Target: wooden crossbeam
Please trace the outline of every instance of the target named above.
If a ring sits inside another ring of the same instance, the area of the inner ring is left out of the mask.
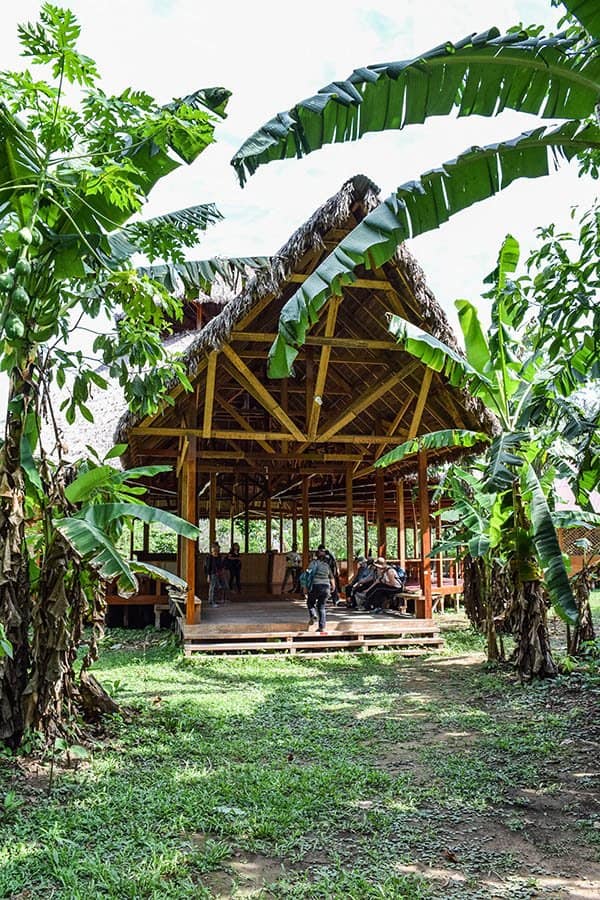
[[[375,279],[357,278],[347,285],[347,287],[374,290],[395,291],[395,289],[387,280],[381,279]],[[287,279],[288,282],[295,283],[304,283],[311,274],[299,273],[292,273]]]
[[[206,382],[204,410],[203,425],[203,438],[208,439],[211,435],[211,428],[215,393],[216,371],[218,355],[218,351],[214,351],[209,354],[208,360]]]
[[[386,340],[375,340],[345,337],[329,337],[308,335],[303,343],[309,346],[329,346],[333,348],[339,347],[345,350],[351,349],[368,350],[383,350],[393,352],[404,352],[402,346],[395,342]],[[277,338],[277,334],[273,332],[245,332],[237,330],[232,332],[231,341],[242,341],[250,343],[271,344]]]
[[[339,431],[376,400],[391,389],[405,378],[421,364],[417,361],[413,361],[404,368],[376,386],[371,384],[365,392],[346,408],[343,414],[327,427],[325,431],[318,436],[319,441],[329,440]]]
[[[305,440],[304,435],[288,415],[281,407],[270,393],[232,348],[227,344],[223,344],[222,351],[235,368],[236,372],[241,374],[252,394],[271,415],[299,441]]]
[[[428,368],[424,370],[423,379],[411,423],[408,433],[408,440],[414,438],[417,434],[426,402],[433,375],[433,370]]]
[[[250,435],[253,431],[252,427],[244,418],[230,403],[220,396],[217,396],[217,401],[222,408]],[[269,454],[274,454],[275,452],[274,448],[264,440],[257,440],[257,443]]]
[[[212,439],[251,441],[281,441],[296,442],[297,438],[287,432],[274,432],[268,431],[254,432],[216,429],[212,428]],[[191,436],[202,437],[202,429],[187,428],[179,427],[139,426],[133,428],[131,433],[136,436],[156,437],[157,438]],[[332,438],[328,438],[318,435],[313,443],[366,444],[390,443],[390,435],[352,434],[337,434]],[[302,436],[301,443],[307,442],[307,436]],[[153,452],[148,449],[141,454]]]
[[[415,395],[410,391],[408,396],[404,403],[401,406],[393,421],[388,429],[388,434],[392,439],[403,418],[413,401]],[[378,450],[376,454],[376,460],[385,452],[386,447],[383,444]]]
[[[331,351],[331,347],[325,344],[321,350],[319,366],[314,391],[314,395],[309,418],[308,429],[309,440],[313,440],[317,433],[318,426],[322,404],[322,398],[325,386]],[[341,300],[340,297],[331,299],[328,306],[327,316],[324,333],[324,337],[332,337],[334,333]]]

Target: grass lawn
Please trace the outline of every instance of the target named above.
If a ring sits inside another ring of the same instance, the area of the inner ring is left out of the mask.
[[[70,765],[59,753],[50,787],[48,759],[3,758],[0,771],[5,799],[0,824],[0,898],[86,900],[97,898],[315,898],[353,900],[444,897],[489,898],[594,898],[600,895],[600,794],[597,777],[600,677],[588,672],[529,687],[520,686],[506,670],[485,668],[480,639],[463,627],[449,632],[445,654],[406,660],[394,654],[337,654],[317,659],[252,657],[185,659],[166,633],[111,631],[94,673],[116,696],[125,711],[99,729],[91,757]]]

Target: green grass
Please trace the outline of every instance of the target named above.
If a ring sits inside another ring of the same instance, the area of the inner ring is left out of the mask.
[[[340,654],[319,659],[248,657],[185,660],[170,638],[153,632],[112,632],[94,674],[111,686],[126,712],[113,718],[99,734],[91,758],[70,769],[61,756],[51,792],[48,788],[49,760],[39,761],[39,770],[24,761],[5,759],[0,770],[6,801],[0,819],[0,897],[45,897],[69,900],[97,898],[198,898],[247,896],[285,898],[398,898],[522,896],[480,891],[482,873],[493,871],[517,891],[521,882],[511,852],[467,833],[506,821],[506,830],[519,835],[526,828],[514,798],[556,789],[558,760],[577,748],[564,745],[581,713],[562,682],[522,689],[505,670],[489,670],[478,656],[465,660],[464,654],[480,647],[478,636],[468,633],[451,637],[458,662],[449,655],[414,661],[391,654]],[[598,852],[597,835],[588,814],[572,832],[591,859]],[[270,887],[252,892],[244,878],[258,865]],[[459,862],[448,861],[449,846]]]

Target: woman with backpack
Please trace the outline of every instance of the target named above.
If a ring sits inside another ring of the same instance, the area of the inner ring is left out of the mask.
[[[309,628],[318,621],[318,629],[321,635],[326,635],[326,603],[335,587],[335,581],[325,553],[324,549],[318,549],[316,554],[305,573],[302,573],[301,582],[309,613]]]

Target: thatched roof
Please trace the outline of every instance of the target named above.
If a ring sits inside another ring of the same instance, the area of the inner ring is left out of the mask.
[[[231,342],[233,333],[239,342],[239,328],[258,308],[260,312],[248,328],[253,332],[274,333],[282,306],[295,291],[301,278],[310,273],[341,237],[378,204],[379,188],[365,176],[359,175],[349,180],[298,229],[272,259],[272,266],[257,273],[244,290],[224,305],[221,312],[206,325],[189,344],[183,356],[190,379],[194,381],[210,353]],[[461,352],[445,314],[428,288],[423,271],[405,246],[400,245],[394,258],[379,271],[361,273],[364,280],[383,277],[384,297],[396,302],[389,307],[394,312],[401,306],[406,317]],[[480,403],[466,392],[449,387],[436,375],[437,390],[445,393],[426,412],[420,432],[458,425],[492,434],[496,427],[495,420]],[[389,339],[380,291],[357,297],[351,284],[345,293],[335,334]],[[416,394],[423,367],[400,385],[397,397],[391,395],[379,410],[373,410],[373,418],[393,419],[393,404],[399,404],[403,385]],[[127,411],[120,419],[115,434],[115,441],[128,442],[134,429],[140,424],[140,418]],[[263,383],[267,383],[265,364],[269,342],[260,345],[264,360],[250,363],[254,373]],[[367,384],[367,357],[360,350],[356,355],[356,372],[362,372],[356,383]],[[171,406],[153,421],[156,426],[177,424],[178,416]],[[309,377],[301,354],[298,359],[298,383],[308,385]],[[401,363],[398,353],[392,357],[387,354],[388,372]],[[326,386],[324,394],[331,416],[337,411]],[[305,400],[300,400],[295,411],[290,406],[290,415],[301,415]],[[437,461],[457,455],[455,451],[437,454]],[[268,388],[275,393],[280,389],[278,383],[272,381]],[[225,448],[229,444],[212,441],[210,446]],[[381,375],[386,374],[385,362],[370,362],[383,367]],[[165,447],[169,441],[157,441],[156,446]],[[445,414],[448,422],[434,426],[435,421],[441,422]],[[412,461],[402,467],[406,471],[414,466]],[[310,334],[319,332],[319,325]]]

